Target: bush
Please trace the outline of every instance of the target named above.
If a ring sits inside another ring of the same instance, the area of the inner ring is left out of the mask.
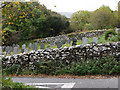
[[[118,34],[118,39],[120,42],[120,31]]]
[[[108,30],[110,31],[106,31],[105,36],[105,40],[107,40],[110,34],[111,35],[117,35],[115,31],[113,30]]]
[[[94,60],[96,59],[92,60],[89,60],[82,62],[77,63],[73,63],[69,66],[67,66],[63,69],[62,68],[61,72],[62,74],[64,70],[65,75],[66,74],[77,75],[96,75],[94,74],[109,75],[120,74],[120,70],[119,72],[120,68],[120,61],[115,60],[114,58],[106,57],[102,59],[100,59]]]
[[[11,78],[9,78],[3,77],[2,80],[2,88],[7,90],[7,89],[20,88],[31,88],[31,89],[36,87],[25,85],[23,83],[13,82]]]
[[[119,39],[118,35],[112,35],[109,39],[110,41],[115,42],[119,41]]]
[[[65,75],[63,74],[79,75],[96,75],[94,74],[109,75],[120,74],[120,61],[115,60],[115,58],[109,57],[104,57],[106,58],[92,59],[94,60],[90,59],[85,61],[86,60],[84,60],[80,62],[73,62],[69,64],[65,63],[66,62],[60,61],[58,62],[57,60],[51,61],[53,60],[49,60],[42,62],[34,62],[34,64],[33,65],[29,65],[29,67],[25,69],[26,68],[22,68],[22,72],[21,70],[21,67],[18,67],[17,69],[9,67],[5,68],[4,69],[3,73],[6,72],[8,74],[32,74],[36,75],[37,74],[57,75],[61,74]],[[11,71],[14,70],[14,73],[12,72],[10,73],[10,71]],[[20,72],[22,73],[17,73]]]

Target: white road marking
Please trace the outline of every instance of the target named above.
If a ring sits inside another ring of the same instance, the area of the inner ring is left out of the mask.
[[[60,89],[61,88],[71,88],[76,84],[74,83],[25,83],[25,85],[29,85],[34,86],[37,88],[52,88],[47,86],[48,85],[57,85],[59,87],[61,85]],[[40,85],[44,85],[45,86],[40,86]],[[63,85],[62,86],[62,84],[63,84]]]

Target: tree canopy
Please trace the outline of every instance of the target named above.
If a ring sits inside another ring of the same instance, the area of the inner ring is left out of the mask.
[[[3,38],[5,42],[7,38],[7,40],[6,44],[14,43],[23,40],[45,37],[52,35],[50,34],[54,35],[58,34],[63,30],[67,28],[69,26],[65,23],[68,23],[68,20],[64,17],[47,9],[45,6],[40,4],[41,3],[35,2],[9,2],[10,3],[6,2],[2,3],[4,4],[2,8],[2,27],[4,35]]]

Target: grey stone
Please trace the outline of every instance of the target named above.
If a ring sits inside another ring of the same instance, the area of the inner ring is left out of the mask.
[[[55,46],[53,41],[50,41],[50,45],[53,46]]]
[[[97,37],[93,37],[93,43],[94,41],[97,45],[98,39]]]
[[[18,54],[18,48],[16,47],[14,47],[13,52],[13,54]]]
[[[40,43],[40,49],[45,49],[45,44],[44,43]]]
[[[88,38],[84,37],[82,39],[82,45],[84,45],[88,44]]]
[[[66,40],[62,40],[62,44],[65,44],[66,42]]]
[[[71,40],[67,40],[68,44],[71,44]]]
[[[25,50],[25,53],[29,53],[29,49],[27,47]]]
[[[10,46],[7,54],[10,55],[11,55],[11,53],[13,50],[14,49]]]
[[[0,56],[2,53],[2,47],[0,45]]]
[[[59,41],[56,42],[57,48],[61,48],[62,47],[62,43]]]
[[[77,44],[77,38],[76,37],[72,38],[73,43],[72,41],[72,46],[78,45]]]
[[[26,49],[26,45],[24,43],[22,46],[22,49]]]
[[[29,43],[29,49],[32,49],[32,43]]]
[[[24,53],[26,48],[26,45],[24,43],[22,46],[21,53]]]
[[[7,46],[6,49],[6,54],[8,54],[9,48],[11,46]]]
[[[33,46],[33,50],[37,51],[37,43],[34,43]]]

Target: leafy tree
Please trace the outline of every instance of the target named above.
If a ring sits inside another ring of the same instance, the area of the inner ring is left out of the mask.
[[[36,2],[31,2],[33,3],[27,2],[11,2],[8,4],[7,5],[5,1],[6,7],[5,5],[3,9],[2,10],[2,15],[3,19],[2,26],[3,30],[7,31],[6,33],[7,43],[13,43],[13,42],[25,39],[29,39],[31,35],[32,31],[33,33],[35,29],[36,31],[38,27],[33,26],[36,24],[33,22],[39,22],[37,21],[41,18],[42,19],[46,18],[49,13],[45,6],[40,4]]]
[[[120,0],[118,3],[118,26],[120,29]]]
[[[103,6],[93,12],[90,18],[91,25],[92,24],[94,27],[96,29],[111,28],[113,25],[113,23],[111,23],[113,19],[113,13],[111,12],[113,12],[110,8],[106,6]]]
[[[51,16],[49,17],[47,18],[49,19],[47,19],[50,24],[50,32],[52,36],[58,35],[62,32],[66,32],[65,31],[69,26],[69,22],[67,18],[66,17],[59,14],[55,12],[51,12]]]
[[[66,29],[69,25],[65,24],[68,23],[67,19],[59,14],[51,11],[46,8],[45,6],[40,4],[41,3],[35,2],[31,2],[33,3],[27,2],[4,2],[2,8],[2,18],[3,16],[2,22],[2,26],[4,33],[5,34],[3,38],[6,40],[5,44],[9,44],[16,43],[22,40],[34,39],[44,37],[51,36],[51,30],[53,30],[53,35],[55,35],[59,34],[62,30]]]
[[[78,12],[73,13],[70,19],[71,22],[71,26],[75,28],[73,29],[79,30],[83,30],[86,23],[87,25],[89,23],[90,13],[91,12],[85,11],[76,11]]]

